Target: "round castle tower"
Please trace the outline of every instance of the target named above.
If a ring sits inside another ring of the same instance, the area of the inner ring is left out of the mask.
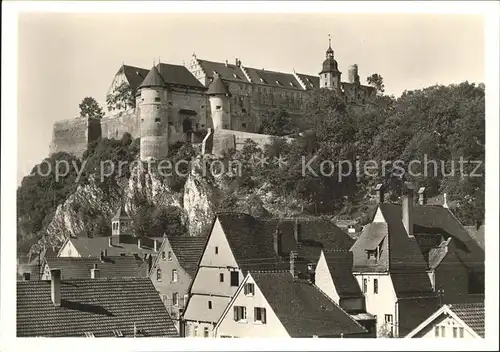
[[[231,95],[228,89],[217,73],[214,73],[214,79],[210,84],[206,93],[209,98],[211,109],[212,122],[214,130],[217,129],[231,129],[230,101],[229,99]]]
[[[351,83],[359,84],[360,82],[360,78],[358,74],[358,65],[356,64],[352,64],[354,65],[349,66],[348,71],[348,82]]]
[[[329,39],[329,47],[326,52],[326,58],[323,63],[323,70],[319,73],[320,83],[320,88],[327,88],[327,89],[340,91],[341,87],[341,73],[338,69],[338,64],[334,57],[334,52],[331,46],[331,39]]]
[[[140,160],[145,161],[151,159],[160,160],[166,158],[168,151],[168,110],[166,102],[166,85],[157,68],[154,65],[140,86],[140,98],[139,102],[140,112],[141,133],[140,146]]]

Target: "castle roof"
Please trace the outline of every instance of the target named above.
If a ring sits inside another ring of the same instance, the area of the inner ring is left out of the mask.
[[[161,76],[156,66],[153,66],[149,72],[144,80],[139,87],[139,88],[160,87],[166,87],[166,84],[164,80]]]
[[[149,70],[142,68],[137,67],[128,65],[122,65],[120,72],[123,72],[129,84],[134,90],[137,89],[144,80],[149,72]]]
[[[160,63],[157,67],[159,73],[166,85],[179,85],[200,88],[206,89],[189,71],[185,66],[180,65],[176,65],[164,63]]]
[[[210,84],[208,88],[207,95],[223,95],[230,96],[230,93],[226,86],[222,80],[219,75],[214,75],[214,79],[213,80]]]

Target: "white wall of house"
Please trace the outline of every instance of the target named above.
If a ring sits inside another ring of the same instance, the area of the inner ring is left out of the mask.
[[[340,297],[337,292],[329,269],[323,252],[322,251],[315,270],[315,285],[327,295],[331,299],[336,303],[339,304]]]
[[[377,332],[386,320],[386,315],[392,315],[392,318],[387,317],[388,319],[392,319],[393,323],[397,325],[396,304],[397,299],[391,278],[389,274],[376,274],[354,273],[360,287],[365,296],[366,311],[377,316]],[[378,293],[374,293],[374,284],[376,278],[378,281]],[[366,280],[366,292],[364,289],[364,280]],[[396,332],[395,326],[393,327],[394,334]]]
[[[224,233],[221,225],[218,219],[216,219],[215,223],[204,253],[200,262],[200,266],[223,267],[237,267],[237,264],[228,242]]]
[[[254,284],[254,296],[246,295],[243,289],[240,290],[224,316],[217,327],[215,333],[215,337],[235,337],[244,338],[248,337],[252,338],[261,337],[290,337],[288,333],[276,315],[260,290],[250,275],[247,282]],[[246,308],[246,319],[242,321],[234,321],[234,306],[242,306]],[[265,308],[266,314],[266,324],[259,321],[255,321],[254,307]]]
[[[470,339],[477,338],[469,332],[467,327],[460,322],[456,320],[453,317],[442,314],[432,322],[425,327],[418,333],[413,337],[424,338],[434,338],[438,339],[443,338],[459,338]]]
[[[63,246],[59,252],[58,257],[81,257],[81,256],[74,245],[73,245],[71,241],[67,241],[64,246]]]
[[[386,221],[384,217],[380,208],[381,207],[378,207],[373,220],[374,223],[378,222],[382,222],[385,223]]]
[[[213,330],[214,324],[188,321],[185,325],[185,337],[192,338],[209,338],[214,337],[213,332]]]

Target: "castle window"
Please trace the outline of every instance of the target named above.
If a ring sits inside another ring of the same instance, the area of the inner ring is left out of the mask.
[[[219,105],[217,107],[216,105],[216,110],[221,110],[222,107]]]
[[[160,102],[161,100],[161,98],[159,97],[155,97],[155,102]]]
[[[161,109],[159,108],[161,107],[157,106],[157,110]]]
[[[245,113],[247,112],[245,108],[242,108],[242,112]]]
[[[169,106],[172,106],[172,102],[170,100],[168,103]]]
[[[155,122],[161,122],[161,119],[159,118],[155,118]]]
[[[242,127],[245,128],[246,127],[246,123],[242,123]]]

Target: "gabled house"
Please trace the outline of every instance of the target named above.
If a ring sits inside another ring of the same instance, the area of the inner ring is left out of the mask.
[[[101,256],[100,258],[88,257],[89,258],[59,257],[49,257],[45,259],[43,272],[41,280],[51,280],[50,274],[52,269],[61,269],[61,279],[109,278],[142,277],[147,277],[149,272],[148,263],[140,258],[132,256],[121,256],[109,257]]]
[[[376,318],[366,311],[365,302],[365,297],[355,277],[352,272],[353,259],[353,255],[351,251],[343,250],[329,250],[325,249],[321,253],[318,263],[315,270],[314,281],[315,285],[331,299],[376,337]]]
[[[459,304],[444,305],[408,334],[405,338],[463,338],[467,339],[476,338],[485,338],[485,318],[484,303],[463,303]]]
[[[149,278],[119,278],[79,279],[61,280],[61,270],[53,269],[51,273],[51,280],[25,281],[17,281],[17,337],[174,337],[178,337],[178,333],[167,311]]]
[[[328,337],[333,338],[346,337],[369,337],[368,331],[359,324],[333,301],[308,280],[296,278],[291,272],[283,271],[279,272],[249,272],[224,311],[215,328],[215,337]]]
[[[414,222],[415,218],[413,202],[413,187],[410,183],[403,188],[402,206],[383,203],[384,196],[382,187],[377,187],[377,196],[379,203],[372,222],[364,227],[363,232],[351,249],[353,256],[353,273],[365,297],[366,310],[377,317],[377,329],[379,336],[402,336],[420,323],[428,314],[436,309],[438,304],[438,298],[432,287],[427,271],[428,267],[414,233]]]
[[[159,250],[156,258],[152,265],[149,276],[159,294],[175,324],[177,329],[180,331],[180,318],[185,306],[187,299],[189,286],[196,272],[197,266],[205,246],[206,237],[184,236],[173,236],[169,237],[165,236]]]
[[[295,270],[298,276],[309,276],[313,265],[317,262],[322,248],[343,247],[348,250],[353,242],[349,236],[340,230],[332,223],[322,220],[267,220],[257,219],[247,214],[235,213],[221,213],[216,216],[211,227],[196,274],[189,289],[189,299],[183,317],[186,335],[210,337],[216,323],[247,273],[262,270],[280,270],[289,267],[290,252],[294,252]]]

